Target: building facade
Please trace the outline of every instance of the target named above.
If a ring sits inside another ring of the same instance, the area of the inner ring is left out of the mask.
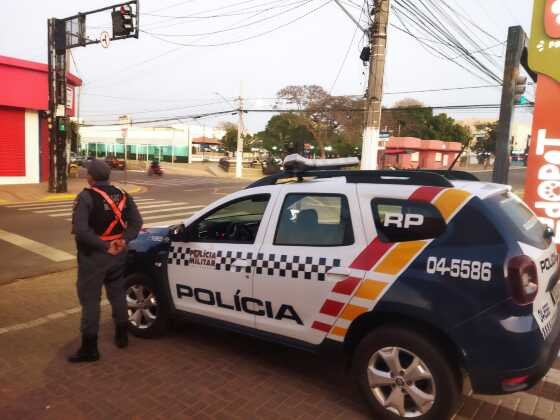
[[[398,169],[447,169],[458,155],[462,148],[461,143],[435,140],[424,140],[413,137],[390,137],[386,144],[386,147],[380,158],[381,158],[380,166],[385,168],[392,167]]]
[[[49,171],[49,157],[48,152],[49,138],[47,117],[48,105],[48,68],[45,64],[3,56],[0,56],[0,184],[16,184],[37,183],[48,179]],[[75,111],[74,90],[82,84],[80,79],[68,73],[68,84],[69,88],[67,110],[68,116],[73,116]]]
[[[175,125],[168,127],[149,127],[126,124],[107,126],[89,126],[85,125],[80,127],[80,151],[86,155],[101,158],[109,155],[124,159],[126,146],[126,159],[141,161],[149,161],[156,159],[164,162],[179,163],[185,163],[197,159],[203,150],[211,147],[207,144],[211,139],[213,144],[226,133],[222,130],[209,127],[190,125]]]

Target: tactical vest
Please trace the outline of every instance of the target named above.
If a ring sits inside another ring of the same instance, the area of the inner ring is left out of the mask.
[[[92,198],[93,206],[89,219],[89,225],[99,237],[103,240],[109,241],[121,238],[126,227],[126,222],[123,218],[123,212],[127,203],[127,194],[114,186],[108,185],[96,186],[86,189]]]

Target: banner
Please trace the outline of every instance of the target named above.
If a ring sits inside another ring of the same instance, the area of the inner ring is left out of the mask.
[[[526,177],[524,201],[530,206],[544,223],[554,229],[555,233],[554,242],[560,245],[560,83],[545,75],[539,73],[536,94],[536,103],[533,120],[532,136],[528,159],[528,164]]]

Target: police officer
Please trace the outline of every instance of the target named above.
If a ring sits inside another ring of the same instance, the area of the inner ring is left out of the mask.
[[[112,307],[112,314],[115,325],[115,344],[121,349],[128,345],[127,325],[128,321],[124,273],[128,242],[136,238],[142,226],[142,219],[131,196],[110,184],[109,179],[111,170],[107,164],[100,160],[92,160],[86,164],[89,188],[85,188],[77,197],[74,203],[73,218],[73,231],[76,240],[78,255],[78,269],[77,292],[82,309],[81,326],[82,344],[76,353],[67,359],[71,362],[93,362],[99,359],[97,340],[99,325],[101,289],[104,284],[107,295]]]

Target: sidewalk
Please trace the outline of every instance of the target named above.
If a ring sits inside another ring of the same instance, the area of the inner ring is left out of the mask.
[[[72,178],[68,180],[68,193],[48,193],[48,182],[42,182],[38,184],[6,185],[0,185],[0,205],[7,204],[13,204],[25,202],[46,201],[71,200],[88,185],[85,178]],[[132,194],[136,194],[145,191],[145,188],[131,184],[124,185],[116,182],[114,184]]]
[[[91,364],[71,365],[64,359],[78,347],[80,309],[75,290],[75,269],[32,278],[0,287],[0,306],[3,316],[0,320],[0,419],[206,419],[237,419],[242,420],[273,419],[323,419],[370,420],[368,409],[343,364],[331,359],[213,328],[182,323],[158,340],[147,340],[131,337],[129,349],[117,349],[112,342],[113,329],[110,307],[103,301],[99,342],[101,361]],[[454,420],[535,420],[560,418],[560,364],[557,360],[546,378],[530,390],[509,395],[495,396],[472,395],[466,388],[464,400]]]

